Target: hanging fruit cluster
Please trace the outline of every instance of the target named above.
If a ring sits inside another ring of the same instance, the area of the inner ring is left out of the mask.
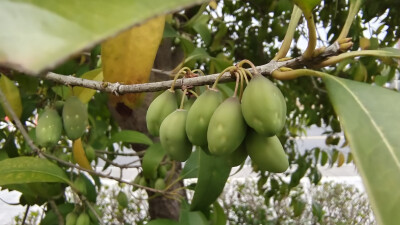
[[[190,108],[184,107],[187,92],[192,96],[197,96],[197,93],[189,89],[184,89],[179,108],[177,101],[178,91],[174,90],[174,82],[170,89],[166,90],[152,102],[147,112],[146,119],[148,129],[150,134],[160,137],[162,147],[173,160],[185,162],[192,153],[193,145],[198,146],[207,154],[226,158],[232,167],[240,165],[248,155],[259,170],[279,173],[287,170],[289,163],[282,146],[276,134],[280,132],[284,126],[286,117],[286,105],[284,97],[278,88],[270,81],[260,74],[253,75],[241,66],[246,63],[256,68],[245,59],[236,66],[226,68],[220,75],[211,88],[207,86],[205,91],[194,101]],[[233,96],[225,99],[217,87],[219,77],[226,72],[229,72],[236,77],[236,86]],[[175,80],[180,76],[195,73],[188,68],[184,68],[176,75]]]
[[[59,111],[50,107],[45,108],[39,117],[36,128],[36,142],[39,146],[46,147],[52,147],[58,143],[64,130],[66,136],[73,141],[73,148],[72,148],[74,160],[82,167],[86,169],[92,169],[82,145],[81,138],[85,132],[88,125],[88,116],[87,107],[77,96],[71,96],[64,102],[59,101],[55,108],[59,107]],[[59,112],[61,112],[61,117],[59,113]]]

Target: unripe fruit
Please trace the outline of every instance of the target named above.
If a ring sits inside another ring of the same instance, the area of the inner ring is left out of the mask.
[[[85,153],[87,158],[89,162],[93,161],[96,157],[96,155],[95,151],[92,146],[88,145],[87,147],[86,145]]]
[[[74,140],[75,140],[81,137],[84,133],[88,124],[88,114],[86,105],[79,100],[80,99],[75,96],[70,96],[66,101],[63,108],[63,112],[62,115],[64,124],[64,128],[67,135],[69,139]]]
[[[87,191],[85,179],[83,177],[79,176],[78,176],[74,182],[74,186],[76,190],[77,191],[81,194],[83,195],[87,195]]]
[[[55,145],[57,143],[61,136],[62,128],[62,122],[60,117],[56,110],[47,108],[49,109],[45,109],[41,116],[39,117],[36,129],[36,140],[39,145],[47,147]]]
[[[192,149],[192,145],[187,137],[186,133],[185,126],[187,115],[187,110],[179,109],[167,116],[162,123],[160,129],[160,138],[161,144],[164,149],[171,158],[171,159],[179,161],[184,161],[188,159],[191,153]]]
[[[117,196],[117,201],[119,205],[123,208],[127,208],[128,206],[128,202],[129,204],[128,198],[126,194],[124,192],[120,191]]]
[[[77,220],[76,225],[89,225],[90,223],[90,219],[89,215],[85,212],[82,212],[79,216]]]
[[[65,225],[75,225],[77,221],[78,216],[75,212],[71,212],[67,214],[66,217],[66,221]]]
[[[202,146],[207,146],[207,132],[210,120],[214,112],[221,103],[222,101],[222,97],[221,93],[217,90],[213,89],[208,89],[204,93],[200,95],[190,108],[188,112],[186,124],[186,130],[188,138],[193,145]]]
[[[143,177],[141,177],[139,183],[139,185],[143,186],[147,186],[148,185],[146,179]]]
[[[135,178],[132,183],[135,184],[141,185],[140,182],[142,178],[139,173]],[[139,187],[133,186],[132,187],[132,191],[136,191],[138,188]]]
[[[286,102],[280,90],[269,80],[261,75],[255,75],[249,83],[243,93],[241,105],[243,115],[246,121],[246,123],[258,133],[268,136],[272,136],[281,131],[284,126],[286,118]]]
[[[243,140],[246,134],[247,126],[242,115],[239,99],[236,97],[230,97],[223,102],[215,111],[210,120],[208,128],[207,136],[208,144],[208,148],[211,154],[218,155],[226,155],[231,153],[239,147]]]
[[[158,190],[164,190],[166,186],[165,182],[163,178],[157,178],[156,182],[155,180],[154,188]]]
[[[146,120],[147,128],[150,134],[154,136],[159,136],[159,132],[161,124],[166,117],[177,109],[177,104],[175,94],[174,92],[168,89],[161,94],[156,98],[153,101],[150,105],[147,111],[146,116]]]
[[[160,177],[161,178],[165,178],[168,172],[167,167],[164,165],[162,165],[158,167],[158,173]]]
[[[245,143],[246,141],[246,149],[251,159],[256,166],[259,170],[273,172],[278,173],[283,172],[287,170],[289,166],[288,159],[279,140],[276,136],[268,137],[257,133],[253,131],[246,137]]]

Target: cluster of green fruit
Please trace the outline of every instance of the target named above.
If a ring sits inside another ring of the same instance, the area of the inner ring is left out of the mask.
[[[148,174],[147,176],[143,173],[138,174],[135,178],[132,183],[135,184],[140,185],[144,187],[149,187],[158,190],[163,191],[166,187],[166,183],[168,171],[171,169],[171,163],[167,161],[165,161],[166,163],[158,166],[154,173],[153,173],[149,176]],[[133,186],[131,191],[135,191],[139,188],[137,186]]]
[[[96,216],[92,211],[93,210],[87,210],[87,213],[85,210],[81,209],[82,210],[77,209],[67,214],[65,218],[65,224],[68,225],[85,225],[96,224],[99,222]],[[101,216],[101,214],[100,210],[96,207],[93,208],[96,210],[97,215]],[[77,211],[81,211],[80,213]]]
[[[63,128],[64,126],[65,133],[68,138],[72,140],[75,140],[81,137],[84,133],[88,124],[88,114],[86,105],[79,100],[76,96],[71,96],[64,102],[59,102],[58,101],[59,105],[55,107],[61,109],[58,111],[52,108],[46,108],[39,117],[37,124],[36,131],[36,143],[41,146],[46,147],[50,147],[55,145],[60,140]],[[62,116],[60,116],[59,111],[61,112]]]
[[[150,105],[146,116],[147,127],[150,134],[160,137],[161,144],[171,159],[179,161],[187,161],[192,151],[193,145],[200,146],[207,154],[226,157],[232,166],[240,165],[246,159],[248,154],[259,170],[274,172],[285,172],[289,165],[288,160],[281,144],[276,135],[284,126],[286,118],[286,105],[284,97],[278,88],[270,81],[261,75],[254,75],[244,90],[240,100],[236,95],[236,90],[233,97],[224,99],[220,91],[215,88],[209,88],[200,95],[189,108],[184,108],[182,103],[178,109],[175,91],[171,88],[159,95]]]

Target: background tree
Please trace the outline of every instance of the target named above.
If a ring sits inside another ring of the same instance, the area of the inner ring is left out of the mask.
[[[3,113],[3,124],[8,124],[2,129],[3,143],[2,160],[2,187],[22,192],[21,204],[48,204],[47,220],[61,220],[75,207],[76,212],[93,212],[93,205],[96,201],[96,188],[100,187],[99,177],[107,177],[104,173],[90,172],[92,179],[77,172],[83,168],[67,162],[71,160],[71,141],[64,135],[56,146],[39,150],[35,145],[35,127],[37,115],[47,106],[57,107],[58,101],[67,99],[71,94],[88,96],[89,128],[82,138],[86,152],[94,149],[93,166],[101,159],[106,161],[104,169],[111,165],[123,168],[140,167],[139,165],[122,165],[114,161],[117,155],[128,155],[143,156],[141,152],[126,152],[125,147],[130,148],[132,143],[153,146],[154,142],[140,132],[121,131],[117,124],[124,129],[134,129],[146,133],[135,121],[145,121],[136,115],[143,116],[152,97],[145,97],[142,107],[131,110],[108,107],[108,92],[119,93],[166,90],[171,83],[155,83],[151,86],[128,86],[101,82],[100,57],[100,47],[96,46],[89,51],[79,51],[84,47],[92,46],[116,33],[153,16],[171,12],[175,12],[166,18],[163,43],[155,63],[155,80],[165,79],[177,72],[176,67],[200,68],[206,74],[215,74],[243,59],[247,59],[259,66],[268,64],[278,52],[287,29],[291,30],[288,22],[300,17],[301,13],[291,19],[294,4],[290,1],[221,1],[216,8],[215,3],[192,6],[195,1],[181,0],[168,5],[160,1],[157,7],[150,7],[145,3],[122,2],[114,12],[108,3],[99,4],[89,1],[81,5],[75,2],[53,4],[48,2],[31,4],[26,8],[12,2],[1,2],[3,21],[0,26],[11,37],[20,37],[21,43],[12,38],[6,38],[2,45],[0,62],[4,65],[1,88],[4,94],[17,93],[12,83],[17,84],[22,104],[20,118],[24,131],[10,112]],[[347,111],[366,113],[366,130],[373,130],[366,136],[373,137],[374,130],[384,142],[380,146],[384,151],[380,155],[386,157],[387,152],[395,164],[387,164],[393,173],[398,171],[399,146],[397,140],[388,134],[398,127],[397,123],[377,125],[384,127],[383,131],[377,128],[375,121],[382,122],[372,111],[380,106],[357,107],[354,103],[347,106],[346,100],[337,100],[347,89],[332,91],[334,84],[354,90],[359,88],[351,83],[344,85],[337,80],[326,76],[322,79],[311,75],[281,82],[282,76],[275,75],[274,83],[279,87],[286,99],[288,119],[285,128],[279,135],[288,155],[291,168],[284,175],[290,178],[289,182],[274,173],[259,172],[258,188],[266,200],[266,204],[287,196],[291,189],[299,184],[300,178],[307,176],[314,183],[319,183],[321,176],[316,165],[328,163],[341,165],[345,160],[351,161],[350,157],[338,151],[339,135],[342,131],[337,115],[342,117],[340,122],[345,125],[346,133],[371,195],[373,204],[379,222],[389,223],[386,218],[391,214],[387,209],[397,209],[399,204],[384,206],[375,198],[381,194],[370,190],[375,188],[374,181],[367,181],[376,173],[371,173],[371,165],[364,167],[367,154],[359,151],[364,145],[354,132]],[[352,50],[364,49],[371,50],[394,45],[399,38],[398,19],[396,15],[400,9],[395,1],[364,1],[360,13],[356,13],[348,36],[352,38]],[[393,49],[352,54],[339,60],[339,64],[329,64],[322,71],[344,78],[371,83],[381,86],[392,80],[398,68],[394,60],[383,56],[400,57]],[[359,1],[322,1],[313,12],[316,26],[326,31],[326,37],[318,35],[318,47],[329,46],[339,39],[348,14]],[[147,186],[148,194],[156,193],[156,197],[149,200],[151,218],[177,218],[184,212],[193,217],[197,215],[183,210],[180,214],[180,206],[170,207],[172,201],[178,198],[169,191],[154,190],[154,184],[144,184],[145,178],[139,187]],[[314,125],[326,128],[328,149],[314,148],[301,155],[292,138],[303,134],[307,128]],[[338,48],[331,52],[327,50],[312,59],[287,60],[281,64],[293,69],[318,67],[325,59],[341,53]],[[294,33],[294,42],[290,46],[290,57],[300,57],[307,46],[300,46],[302,37],[308,37],[307,21],[301,21],[301,25]],[[355,98],[357,102],[373,97],[385,105],[398,98],[389,94],[371,91],[369,95],[350,92],[345,98]],[[20,27],[31,27],[33,32],[40,25],[34,21],[48,21],[49,27],[39,36],[26,35],[26,29],[16,29]],[[185,84],[197,85],[211,84],[216,79],[215,75],[184,80]],[[39,178],[26,171],[21,173],[14,165],[22,163],[39,171]],[[64,192],[67,185],[60,183],[67,183],[77,194],[74,202],[65,199]],[[227,97],[233,93],[233,82],[217,86]],[[51,159],[60,167],[35,158],[35,167],[31,156],[39,156]],[[47,14],[40,10],[41,7],[55,14],[54,20],[43,20]],[[93,92],[73,86],[83,86],[101,90],[92,97]],[[96,83],[64,76],[60,74],[100,81]],[[86,190],[79,189],[76,182],[80,176]],[[265,75],[271,75],[267,67],[257,67]],[[399,109],[394,107],[385,118],[391,118]],[[233,81],[228,73],[221,77],[222,81]],[[379,26],[376,30],[370,25],[377,17]],[[22,137],[25,129],[34,143]],[[60,36],[67,42],[61,46],[56,38]],[[14,110],[21,107],[13,104],[17,101],[8,99]],[[352,58],[364,53],[370,55],[356,60]],[[364,30],[370,31],[371,37],[363,38]],[[54,190],[50,195],[39,190]],[[390,189],[388,181],[380,184]],[[120,182],[132,183],[119,178],[114,178]],[[378,171],[384,160],[377,162]],[[180,174],[180,168],[176,166],[175,174]],[[176,87],[181,87],[182,81],[178,80]],[[42,73],[50,68],[53,73]],[[63,27],[67,33],[54,27]],[[75,15],[83,10],[82,17]],[[40,49],[41,55],[33,58]],[[9,107],[4,103],[3,108],[7,111]],[[139,150],[140,146],[134,145],[133,149]],[[50,176],[44,176],[49,171],[53,171]],[[134,118],[131,124],[126,118]],[[10,12],[19,12],[14,17]],[[173,165],[164,160],[164,165]],[[76,51],[81,53],[71,57]]]

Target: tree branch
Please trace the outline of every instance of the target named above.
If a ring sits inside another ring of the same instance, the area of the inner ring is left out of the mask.
[[[39,77],[40,78],[71,86],[80,86],[104,92],[112,93],[118,95],[129,93],[155,92],[167,89],[171,87],[173,80],[159,82],[139,84],[123,85],[125,84],[117,83],[104,82],[89,80],[50,72]],[[304,67],[312,67],[329,57],[338,55],[342,52],[338,43],[336,42],[329,46],[317,57],[307,60],[302,57],[303,56],[284,61],[277,61],[273,60],[264,65],[258,66],[256,68],[263,76],[271,75],[273,71],[281,67],[299,68]],[[213,84],[217,78],[219,74],[211,74],[211,75],[188,78],[178,79],[175,84],[175,88],[180,88],[183,86],[200,86]],[[219,78],[219,82],[230,82],[236,79],[228,71]],[[248,70],[253,74],[257,73],[251,69]]]

